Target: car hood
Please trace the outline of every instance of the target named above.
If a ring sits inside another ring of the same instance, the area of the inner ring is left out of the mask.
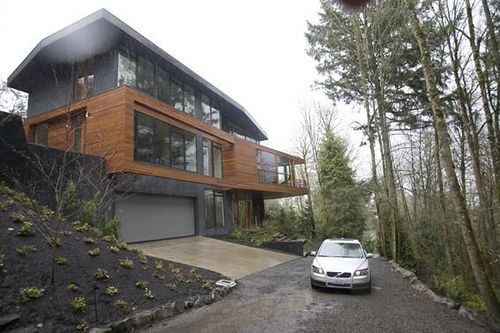
[[[354,273],[355,270],[364,269],[368,268],[368,260],[365,258],[351,258],[329,257],[316,257],[313,263],[317,263],[325,272],[347,272]]]

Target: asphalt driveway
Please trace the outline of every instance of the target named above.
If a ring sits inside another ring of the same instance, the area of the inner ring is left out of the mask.
[[[174,318],[156,324],[149,332],[153,333],[170,332],[316,332],[489,332],[486,328],[459,316],[456,310],[451,310],[443,305],[432,302],[429,298],[416,292],[398,273],[391,271],[389,263],[381,259],[370,259],[374,276],[372,294],[353,293],[342,291],[311,290],[308,272],[312,258],[299,258],[242,278],[238,287],[224,299],[212,305],[192,310]]]
[[[190,237],[168,240],[131,244],[130,247],[142,250],[146,255],[178,262],[211,270],[222,274],[228,277],[238,279],[251,274],[297,258],[297,256],[242,245],[205,237],[201,236]]]

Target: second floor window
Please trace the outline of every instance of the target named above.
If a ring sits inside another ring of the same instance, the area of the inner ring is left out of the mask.
[[[92,69],[91,60],[76,64],[75,65],[74,71],[73,88],[73,100],[76,101],[89,97],[93,94],[94,82],[94,76],[92,73]]]
[[[222,151],[220,145],[207,139],[203,139],[203,174],[207,176],[211,176],[222,179]]]
[[[156,164],[188,171],[197,172],[197,152],[196,135],[141,113],[135,112],[135,147],[134,152],[135,160],[145,162]]]
[[[201,105],[202,107],[201,111],[202,115],[202,120],[207,123],[215,127],[220,129],[221,127],[220,112],[217,108],[215,108],[211,101],[209,97],[202,95]]]
[[[136,87],[136,64],[134,58],[121,53],[119,53],[118,62],[118,75],[117,82],[118,86],[126,85],[132,87]]]

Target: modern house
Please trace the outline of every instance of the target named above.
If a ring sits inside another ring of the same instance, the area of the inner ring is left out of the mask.
[[[306,185],[296,170],[305,162],[297,157],[259,145],[268,138],[264,131],[241,105],[107,11],[102,9],[43,39],[8,78],[8,86],[29,93],[27,117],[24,121],[25,132],[31,143],[106,157],[106,173],[117,179],[131,175],[135,181],[121,184],[117,191],[132,194],[117,200],[114,213],[121,218],[120,232],[125,241],[132,242],[195,235],[211,235],[228,233],[234,225],[250,226],[261,223],[263,216],[265,199],[307,194]]]

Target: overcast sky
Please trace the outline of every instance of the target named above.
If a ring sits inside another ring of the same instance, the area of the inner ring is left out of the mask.
[[[306,54],[307,43],[304,34],[306,30],[306,21],[318,22],[319,0],[254,0],[250,1],[230,0],[108,1],[103,0],[69,1],[42,1],[0,0],[0,26],[2,51],[0,55],[0,79],[5,80],[36,45],[40,40],[101,8],[105,8],[141,34],[173,56],[244,106],[267,133],[270,139],[261,144],[280,150],[293,153],[293,139],[299,129],[300,115],[300,105],[315,102],[330,103],[322,93],[311,89],[317,77],[314,61]],[[355,120],[363,121],[363,114],[345,106],[338,106],[339,130],[355,150],[354,164],[358,169],[358,176],[368,177],[369,171],[366,148],[358,148],[363,136],[351,129]]]

